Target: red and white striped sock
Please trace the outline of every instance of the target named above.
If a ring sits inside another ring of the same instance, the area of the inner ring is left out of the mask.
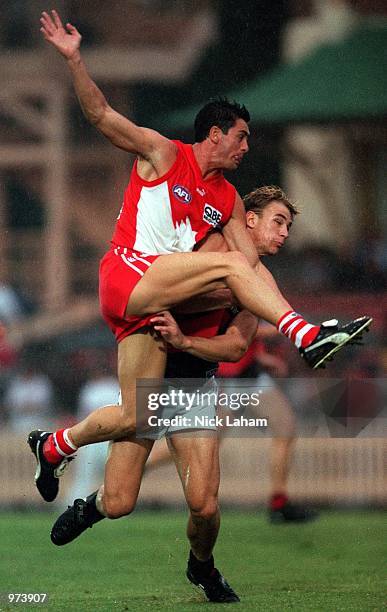
[[[68,433],[70,429],[62,429],[50,435],[45,442],[43,448],[43,453],[46,460],[50,463],[56,464],[62,461],[64,457],[71,456],[76,452],[77,448],[70,439]]]
[[[297,348],[305,348],[311,344],[318,334],[320,330],[320,326],[312,325],[307,322],[302,316],[293,311],[289,311],[282,316],[277,323],[277,329],[291,340],[295,344]]]

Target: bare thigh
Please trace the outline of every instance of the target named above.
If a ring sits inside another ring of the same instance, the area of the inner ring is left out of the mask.
[[[126,312],[127,316],[134,315],[146,315],[169,308],[192,296],[226,286],[225,278],[229,272],[229,263],[236,254],[224,253],[204,253],[196,252],[194,253],[180,253],[160,256],[147,271],[135,287],[129,298]]]
[[[140,440],[133,436],[125,440],[115,441],[111,442],[108,457],[105,468],[103,503],[108,516],[115,518],[128,514],[134,509],[138,497],[145,464],[153,445],[153,441],[149,440]]]
[[[166,354],[163,341],[152,334],[149,328],[144,328],[138,332],[127,337],[118,344],[118,375],[122,398],[122,409],[125,414],[135,418],[137,382],[138,379],[161,379],[164,377],[166,360]]]
[[[217,431],[201,432],[189,434],[176,434],[168,438],[168,444],[180,477],[187,502],[191,510],[199,511],[207,504],[217,500],[220,476],[219,463],[219,445]]]

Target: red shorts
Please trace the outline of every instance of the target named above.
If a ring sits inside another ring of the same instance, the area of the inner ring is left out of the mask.
[[[156,255],[146,255],[128,248],[113,246],[105,255],[101,261],[99,273],[99,297],[102,316],[114,334],[118,342],[142,327],[149,325],[150,318],[155,315],[142,317],[132,316],[125,319],[125,312],[129,298],[134,288],[150,266],[160,256]]]

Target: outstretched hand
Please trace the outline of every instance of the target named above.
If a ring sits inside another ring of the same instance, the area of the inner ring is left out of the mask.
[[[79,50],[82,37],[76,28],[69,23],[66,24],[66,30],[64,27],[58,14],[55,10],[52,10],[50,16],[47,12],[43,12],[40,20],[41,26],[40,30],[42,33],[44,38],[58,50],[61,55],[67,59],[71,59]]]

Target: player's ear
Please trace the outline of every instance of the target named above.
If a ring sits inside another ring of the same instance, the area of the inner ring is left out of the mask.
[[[254,228],[256,224],[257,220],[257,215],[253,212],[255,211],[248,211],[246,214],[246,223],[247,227],[252,228]]]
[[[217,126],[212,126],[210,129],[208,138],[209,136],[210,141],[216,144],[219,142],[221,135],[221,129]]]

